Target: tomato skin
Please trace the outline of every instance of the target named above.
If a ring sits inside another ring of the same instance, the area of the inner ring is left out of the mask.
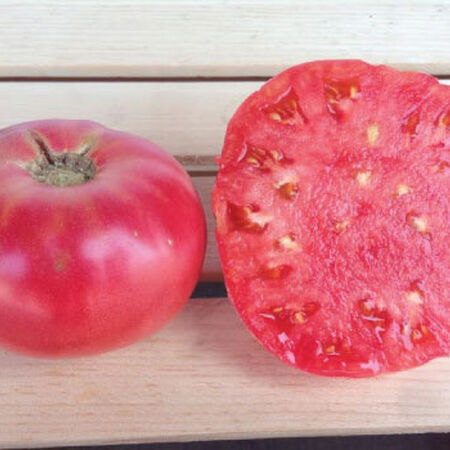
[[[190,178],[178,162],[155,145],[143,139],[86,121],[49,120],[22,124],[0,131],[0,178],[2,182],[0,193],[0,344],[15,351],[40,357],[61,357],[93,354],[129,344],[159,329],[179,311],[188,299],[199,276],[204,257],[206,241],[206,228],[203,210]],[[22,166],[37,157],[26,133],[30,129],[43,135],[55,152],[75,149],[88,136],[94,143],[90,156],[98,168],[95,178],[83,184],[62,187],[43,184],[33,178]]]

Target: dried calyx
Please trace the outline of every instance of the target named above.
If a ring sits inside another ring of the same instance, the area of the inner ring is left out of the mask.
[[[93,140],[89,139],[85,141],[76,149],[72,151],[55,152],[43,136],[34,130],[29,130],[28,135],[33,146],[36,150],[38,154],[37,158],[29,163],[26,168],[33,178],[42,183],[62,187],[78,185],[85,183],[93,179],[96,173],[96,167],[94,162],[88,155],[93,147]]]

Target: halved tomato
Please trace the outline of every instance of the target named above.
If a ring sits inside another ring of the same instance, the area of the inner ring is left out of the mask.
[[[384,66],[372,66],[360,61],[322,61],[296,66],[273,78],[243,103],[229,123],[213,198],[213,205],[217,220],[217,240],[230,297],[246,325],[266,347],[284,361],[306,371],[323,375],[361,377],[418,366],[433,358],[450,353],[450,89],[426,74],[397,71]]]

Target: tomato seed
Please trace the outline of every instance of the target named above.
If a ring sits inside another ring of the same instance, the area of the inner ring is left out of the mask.
[[[367,137],[368,145],[371,146],[375,145],[376,142],[379,136],[379,130],[378,125],[374,123],[374,124],[369,125],[367,129]]]
[[[251,233],[262,233],[266,228],[270,219],[270,217],[260,214],[258,206],[252,205],[241,206],[230,203],[228,203],[228,215],[233,229]]]
[[[274,247],[279,250],[294,250],[298,248],[299,246],[297,242],[296,241],[296,235],[293,233],[289,233],[283,236],[274,243]]]
[[[260,277],[264,279],[271,280],[278,280],[286,278],[292,271],[294,269],[290,265],[284,264],[273,266],[274,267],[268,266],[263,266],[260,272]]]
[[[294,182],[289,182],[278,185],[280,184],[275,184],[277,191],[281,197],[287,200],[291,201],[295,198],[298,193],[299,189],[298,184]]]
[[[305,125],[308,121],[299,104],[298,98],[294,90],[291,88],[275,103],[264,108],[264,110],[268,115],[270,119],[285,125]]]
[[[414,113],[407,117],[402,125],[402,131],[407,134],[412,138],[416,137],[417,133],[417,127],[419,123],[420,118],[418,113]]]

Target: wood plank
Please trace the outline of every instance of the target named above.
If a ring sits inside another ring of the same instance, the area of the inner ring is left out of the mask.
[[[156,143],[174,155],[184,158],[184,162],[191,167],[200,164],[213,165],[213,157],[220,153],[227,122],[241,101],[261,86],[262,82],[4,82],[0,82],[0,128],[21,122],[43,118],[74,118],[96,120],[112,128],[116,128],[142,136]]]
[[[0,76],[121,76],[130,77],[261,76],[271,75],[290,65],[314,59],[341,58],[362,58],[375,63],[388,63],[403,68],[424,70],[439,74],[450,74],[450,62],[448,55],[450,4],[449,0],[397,0],[348,0],[342,3],[331,0],[307,1],[282,0],[277,2],[266,0],[243,2],[237,0],[202,2],[179,0],[159,1],[120,0],[112,2],[105,0],[91,2],[48,0],[37,2],[33,0],[3,0],[0,5]]]
[[[223,279],[222,268],[219,257],[215,237],[215,220],[212,212],[211,201],[211,195],[215,177],[213,176],[201,176],[192,178],[203,205],[205,213],[207,225],[207,246],[205,259],[200,280],[203,281],[218,281]]]
[[[33,360],[0,352],[0,447],[27,447],[161,441],[264,437],[450,431],[450,359],[436,360],[420,368],[397,374],[362,380],[330,379],[302,373],[281,363],[261,348],[245,329],[226,300],[193,300],[176,319],[157,335],[133,346],[99,357],[60,361]]]

